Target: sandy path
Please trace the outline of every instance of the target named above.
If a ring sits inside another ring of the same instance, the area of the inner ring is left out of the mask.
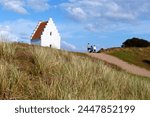
[[[127,71],[127,72],[131,72],[130,73],[142,76],[150,77],[150,71],[145,69],[132,64],[130,64],[120,59],[118,59],[118,58],[107,54],[101,53],[89,53],[87,54],[93,57],[98,58],[107,62],[115,65]]]

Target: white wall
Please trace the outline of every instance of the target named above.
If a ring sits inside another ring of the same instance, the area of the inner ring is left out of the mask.
[[[41,36],[41,46],[46,46],[50,47],[51,44],[53,49],[54,48],[60,49],[60,41],[61,39],[57,29],[54,23],[51,18],[50,18]],[[52,32],[52,35],[50,35],[50,32]]]

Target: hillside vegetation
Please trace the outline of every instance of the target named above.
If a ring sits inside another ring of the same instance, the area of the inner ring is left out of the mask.
[[[91,58],[84,54],[78,53],[73,53],[47,48],[40,47],[36,46],[31,46],[24,44],[17,44],[5,43],[1,42],[0,45],[0,99],[150,99],[150,79],[129,74],[123,71],[113,68],[109,66],[103,62],[96,59]]]
[[[130,48],[123,48],[109,49],[105,51],[105,53],[115,56],[129,63],[134,64],[136,65],[147,69],[150,70],[150,47],[140,48],[135,48],[137,47],[133,48],[134,47]]]

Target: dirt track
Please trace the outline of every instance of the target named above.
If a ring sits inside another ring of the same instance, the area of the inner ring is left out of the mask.
[[[89,53],[87,54],[93,57],[98,58],[102,60],[115,65],[125,70],[130,73],[142,76],[150,77],[150,71],[145,69],[132,64],[130,64],[122,60],[118,59],[118,58],[107,54],[101,53]]]

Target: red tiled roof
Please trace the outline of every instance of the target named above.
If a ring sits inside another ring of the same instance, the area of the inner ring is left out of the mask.
[[[41,35],[44,30],[44,29],[48,22],[41,22],[34,34],[33,33],[32,40],[35,39],[40,39],[41,37]]]

